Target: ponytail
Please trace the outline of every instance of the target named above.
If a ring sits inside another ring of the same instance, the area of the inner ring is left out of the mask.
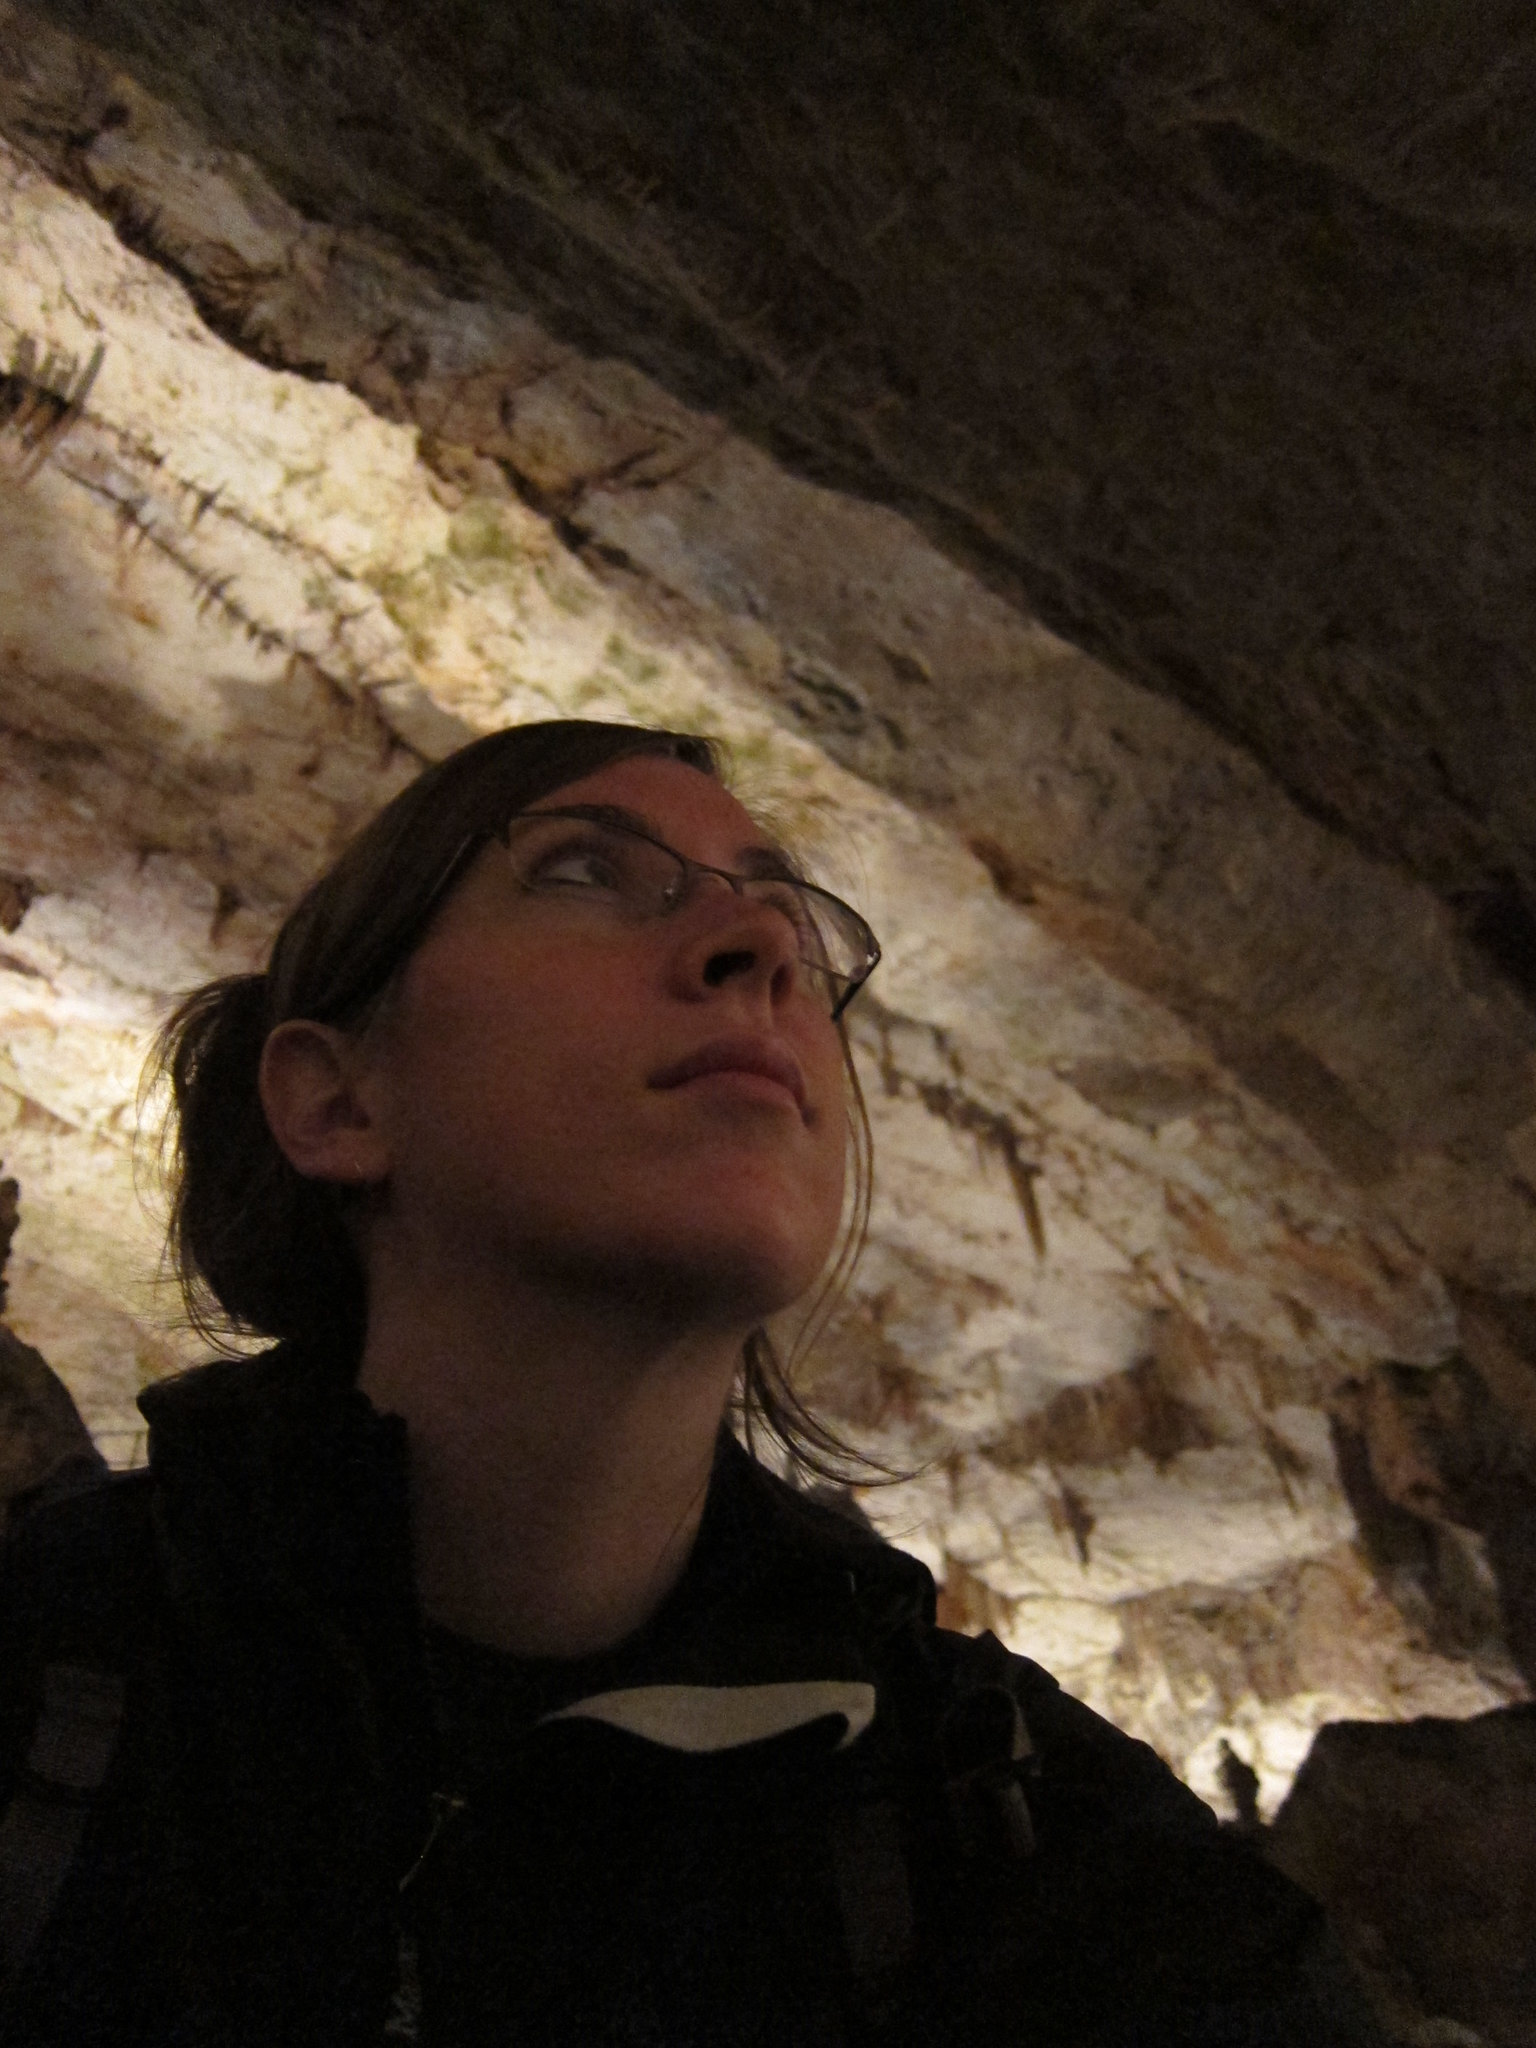
[[[312,1337],[356,1360],[363,1336],[363,1279],[357,1252],[341,1218],[341,1191],[298,1174],[272,1139],[257,1085],[261,1054],[272,1023],[268,978],[261,974],[228,977],[198,989],[181,1003],[159,1034],[151,1066],[152,1081],[169,1085],[176,1141],[167,1247],[193,1327],[215,1342],[238,1336]]]

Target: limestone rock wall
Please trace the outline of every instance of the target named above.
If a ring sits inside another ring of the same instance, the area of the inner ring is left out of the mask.
[[[1536,1019],[1426,861],[1324,823],[1280,774],[1177,702],[1067,644],[906,518],[812,482],[624,361],[576,345],[468,269],[452,277],[351,209],[299,211],[290,188],[94,47],[10,8],[0,88],[0,355],[8,409],[28,398],[58,416],[41,466],[0,470],[0,1145],[22,1194],[10,1309],[15,1328],[62,1372],[111,1456],[135,1455],[134,1389],[190,1354],[156,1278],[152,1172],[135,1140],[137,1071],[156,1021],[179,990],[259,959],[285,904],[379,802],[460,739],[517,719],[570,713],[663,721],[725,734],[741,781],[871,913],[888,958],[851,1017],[877,1141],[871,1244],[841,1314],[806,1366],[810,1390],[856,1441],[916,1474],[863,1500],[882,1527],[933,1563],[952,1620],[994,1627],[1162,1750],[1218,1803],[1224,1742],[1252,1763],[1269,1812],[1322,1721],[1480,1712],[1523,1693],[1525,1564],[1497,1529],[1524,1471],[1407,1504],[1368,1390],[1454,1387],[1508,1415],[1536,1383],[1520,1302],[1536,1292]],[[86,365],[101,344],[101,368],[79,408],[39,394],[48,349]]]
[[[1326,0],[1280,10],[1256,0],[1037,0],[872,8],[857,0],[535,4],[268,1],[259,21],[233,0],[42,0],[32,14],[77,34],[180,108],[204,137],[249,153],[309,220],[380,231],[415,252],[456,297],[527,311],[590,355],[622,357],[819,478],[896,507],[1048,623],[1252,745],[1304,806],[1446,892],[1468,936],[1528,982],[1536,959],[1536,730],[1530,699],[1532,236],[1536,26],[1517,0],[1464,9]],[[216,271],[195,284],[210,317],[260,347],[266,325]],[[75,105],[37,124],[52,143],[96,156],[95,118]],[[376,367],[417,378],[418,350],[399,332]]]

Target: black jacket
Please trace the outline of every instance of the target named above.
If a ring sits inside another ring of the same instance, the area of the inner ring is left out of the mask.
[[[255,1361],[218,1362],[146,1393],[151,1466],[30,1516],[10,1542],[0,1608],[0,1905],[8,1838],[23,1890],[48,1796],[62,1800],[68,1869],[41,1933],[0,1994],[0,2041],[22,2048],[361,2048],[412,2038],[444,2048],[851,2048],[854,2043],[1054,2043],[1066,2048],[1318,2048],[1373,2038],[1334,1966],[1317,1909],[1230,1836],[1153,1755],[1068,1698],[1038,1666],[934,1627],[932,1579],[920,1565],[780,1484],[724,1439],[694,1562],[658,1619],[615,1658],[603,1706],[537,1720],[451,1811],[411,1582],[404,1432],[324,1365],[284,1348]],[[699,1750],[601,1718],[619,1693],[621,1723],[644,1688],[776,1688],[777,1730]],[[38,1734],[57,1677],[101,1673],[115,1707],[104,1784],[84,1801],[46,1782],[60,1737]]]

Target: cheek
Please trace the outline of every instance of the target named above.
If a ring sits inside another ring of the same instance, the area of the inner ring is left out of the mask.
[[[835,1232],[855,1169],[855,1156],[850,1085],[840,1045],[830,1055],[824,1054],[818,1068],[807,1063],[808,1071],[818,1074],[817,1100],[826,1106],[816,1128],[817,1187],[823,1218],[830,1217],[829,1232]]]
[[[472,1239],[546,1232],[725,1247],[756,1244],[808,1286],[834,1244],[843,1209],[848,1148],[847,1084],[840,1041],[826,1020],[802,1017],[784,1021],[821,1113],[813,1126],[786,1137],[759,1123],[690,1118],[665,1097],[647,1093],[644,1077],[677,1051],[680,1025],[664,988],[647,982],[641,965],[610,949],[595,957],[533,949],[516,956],[447,933],[408,968],[381,1042],[380,1105],[389,1129],[392,1182],[400,1204]],[[701,1028],[693,1017],[682,1020],[691,1036]]]
[[[513,969],[480,956],[462,960],[450,955],[424,959],[416,976],[404,986],[392,1030],[388,1112],[403,1144],[451,1155],[456,1149],[468,1165],[491,1155],[528,1161],[549,1153],[562,1129],[577,1130],[610,1091],[618,1061],[599,1026],[607,1006],[600,1000],[581,1001],[580,993],[537,961]]]

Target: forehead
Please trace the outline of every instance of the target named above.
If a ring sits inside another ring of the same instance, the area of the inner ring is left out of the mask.
[[[637,757],[610,765],[548,794],[530,809],[561,808],[577,804],[611,805],[633,813],[637,824],[692,857],[712,864],[728,862],[753,851],[779,851],[778,843],[751,816],[744,806],[719,781],[683,763],[662,757]]]

